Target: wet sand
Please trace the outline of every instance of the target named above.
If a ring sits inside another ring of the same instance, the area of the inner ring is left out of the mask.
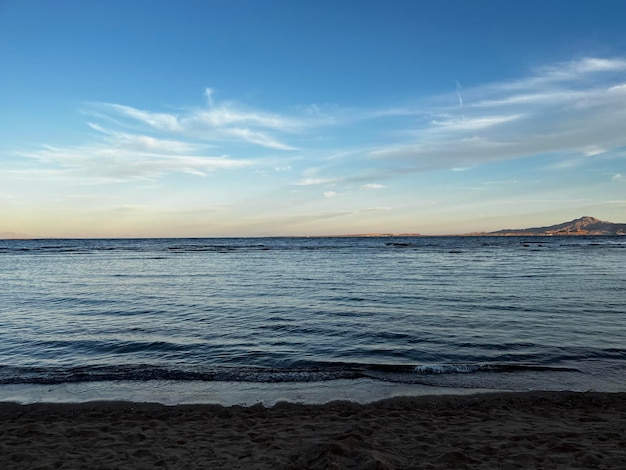
[[[79,468],[117,469],[122,468],[144,469],[163,468],[179,469],[214,468],[267,469],[322,469],[357,468],[361,469],[536,468],[626,468],[626,393],[527,392],[472,395],[396,398],[368,404],[337,402],[321,405],[280,403],[272,407],[256,406],[183,405],[175,406],[121,402],[97,402],[78,404],[0,404],[0,468],[10,469]]]

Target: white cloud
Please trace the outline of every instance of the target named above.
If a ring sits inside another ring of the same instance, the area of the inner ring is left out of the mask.
[[[491,84],[478,89],[494,89],[505,91],[510,91],[522,89],[530,89],[538,87],[542,88],[558,86],[563,82],[573,82],[582,80],[586,80],[601,73],[621,72],[626,71],[626,59],[620,58],[601,58],[585,57],[569,61],[546,65],[534,68],[529,76],[521,79]]]
[[[505,95],[481,99],[471,103],[469,106],[472,108],[496,108],[508,106],[522,106],[526,105],[530,106],[543,105],[556,105],[584,97],[588,94],[584,91],[564,90],[550,90],[542,92],[533,92]]]
[[[133,126],[140,125],[146,126],[153,131],[165,132],[209,142],[244,142],[266,148],[277,150],[295,150],[296,147],[285,142],[283,137],[304,132],[308,129],[328,124],[328,117],[303,112],[299,115],[284,115],[251,109],[232,102],[215,103],[213,90],[207,87],[204,92],[206,107],[181,110],[177,113],[165,113],[139,109],[131,106],[111,103],[97,103],[92,105],[94,115]]]
[[[433,120],[432,123],[435,127],[436,130],[442,129],[446,131],[470,131],[484,129],[501,124],[506,123],[520,119],[524,117],[522,114],[508,116],[504,115],[500,116],[483,116],[472,118],[458,117],[460,118],[453,118],[443,121]]]
[[[238,109],[232,104],[225,104],[218,107],[212,107],[206,110],[196,110],[191,112],[182,119],[183,124],[189,127],[196,125],[205,125],[209,127],[219,128],[231,125],[239,126],[244,125],[257,126],[261,128],[270,129],[286,132],[293,132],[302,128],[304,124],[299,120],[286,118],[275,114],[251,111],[247,111]]]
[[[584,58],[535,69],[525,78],[463,89],[462,107],[459,100],[460,86],[451,89],[448,97],[432,97],[415,104],[388,105],[377,109],[358,108],[343,109],[335,105],[296,105],[287,112],[271,112],[232,101],[219,101],[211,88],[204,89],[204,105],[196,108],[179,108],[168,112],[110,103],[91,104],[89,125],[94,133],[86,144],[45,146],[19,154],[39,161],[43,169],[90,176],[94,180],[124,181],[135,178],[157,178],[174,171],[201,176],[215,171],[263,165],[274,174],[289,170],[302,176],[295,186],[328,186],[340,193],[346,183],[361,185],[362,190],[384,189],[380,182],[413,172],[447,169],[462,170],[497,161],[541,155],[558,155],[558,162],[546,161],[554,169],[585,164],[591,158],[612,158],[618,149],[626,147],[626,135],[623,124],[626,120],[626,60],[619,58]],[[221,153],[237,154],[246,152],[245,157],[228,157]],[[216,147],[229,149],[217,153]]]
[[[338,195],[337,194],[337,193],[333,191],[327,191],[323,193],[323,194],[325,198],[332,198]]]
[[[224,134],[238,137],[250,143],[259,145],[263,147],[280,150],[295,150],[295,148],[283,143],[282,143],[266,134],[262,132],[255,131],[245,128],[232,128],[224,130]]]
[[[248,144],[253,148],[286,151],[295,150],[294,146],[287,144],[282,137],[300,131],[313,122],[266,112],[245,109],[232,103],[214,104],[214,91],[207,87],[204,93],[208,108],[183,110],[177,113],[159,112],[140,109],[123,104],[103,103],[91,104],[88,113],[92,119],[87,124],[95,133],[87,143],[76,145],[43,145],[38,148],[16,152],[19,156],[33,159],[52,169],[90,178],[89,182],[127,181],[138,178],[157,178],[169,173],[178,172],[201,176],[215,171],[239,168],[251,165],[250,159],[207,154],[207,149],[231,143]],[[286,168],[284,161],[273,157],[270,167]],[[262,163],[263,155],[256,157],[257,165]]]
[[[110,141],[71,147],[45,146],[38,150],[20,152],[21,156],[37,160],[43,164],[64,170],[66,176],[76,175],[90,179],[81,183],[106,182],[121,182],[145,178],[154,179],[173,172],[182,172],[190,174],[203,175],[219,170],[229,170],[248,166],[251,162],[222,156],[191,155],[169,152],[167,148],[156,151],[138,150],[135,145],[124,146],[122,142],[114,140]]]
[[[278,166],[274,167],[274,171],[278,173],[279,172],[287,172],[292,170],[292,169],[291,165],[286,165],[282,166]]]
[[[167,153],[182,154],[196,151],[197,146],[187,142],[164,139],[160,139],[145,135],[120,132],[107,129],[99,125],[92,123],[86,123],[93,129],[103,134],[110,136],[115,146],[142,151],[151,151],[161,153]]]
[[[487,85],[472,89],[464,88],[463,107],[449,105],[444,107],[431,106],[430,113],[433,118],[418,123],[411,132],[404,132],[412,138],[371,149],[368,154],[373,160],[399,164],[407,171],[423,171],[441,168],[461,168],[474,166],[489,162],[547,154],[557,154],[574,162],[578,157],[606,154],[626,145],[626,135],[623,131],[623,124],[626,120],[626,97],[624,79],[626,60],[585,58],[578,60],[537,69],[529,78]]]
[[[621,71],[626,70],[626,60],[619,58],[613,58],[611,59],[601,58],[586,57],[555,65],[543,67],[538,69],[539,75],[547,79],[562,80],[567,80],[576,79],[589,74],[602,72]]]
[[[336,178],[325,178],[327,179],[319,178],[305,178],[295,183],[295,185],[300,186],[309,186],[338,183],[336,182],[340,181]]]
[[[206,87],[208,88],[205,88],[205,98],[209,106],[213,106],[213,100],[212,96],[214,92],[214,90],[210,88]]]
[[[590,146],[585,148],[581,149],[583,154],[586,156],[590,157],[594,156],[599,155],[606,152],[606,149],[601,147],[595,146]]]
[[[176,115],[165,113],[157,113],[141,110],[128,106],[106,103],[102,103],[98,106],[104,110],[108,109],[115,112],[121,116],[131,118],[149,125],[153,128],[162,131],[181,132],[183,129]]]

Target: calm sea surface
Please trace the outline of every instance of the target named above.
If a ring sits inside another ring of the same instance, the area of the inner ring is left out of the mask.
[[[410,237],[397,238],[331,238],[52,240],[0,241],[0,384],[52,384],[115,381],[143,383],[150,381],[278,383],[368,379],[399,384],[422,384],[445,388],[626,390],[626,237]]]

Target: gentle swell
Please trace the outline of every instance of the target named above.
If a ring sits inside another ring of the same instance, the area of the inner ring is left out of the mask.
[[[369,378],[399,383],[419,383],[420,376],[427,376],[435,374],[456,374],[516,372],[552,372],[577,371],[573,368],[512,364],[440,364],[418,365],[354,364],[332,363],[309,367],[280,368],[236,367],[213,367],[204,369],[196,367],[174,369],[166,367],[144,364],[117,366],[51,367],[22,367],[0,366],[0,384],[52,384],[107,381],[151,381],[156,380],[179,381],[227,381],[269,383],[300,382],[314,382],[345,379]]]

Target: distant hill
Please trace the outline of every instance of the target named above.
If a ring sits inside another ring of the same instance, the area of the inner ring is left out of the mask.
[[[578,219],[555,225],[543,227],[520,229],[506,229],[493,232],[483,233],[483,235],[500,236],[531,235],[541,236],[562,235],[626,235],[626,224],[620,224],[602,221],[593,217],[585,216]]]
[[[34,238],[30,236],[25,234],[10,232],[0,232],[0,239],[29,239]]]
[[[343,238],[366,238],[370,237],[372,238],[395,237],[417,237],[422,235],[415,233],[361,233],[359,234],[352,234],[336,235],[332,235],[332,237]]]

